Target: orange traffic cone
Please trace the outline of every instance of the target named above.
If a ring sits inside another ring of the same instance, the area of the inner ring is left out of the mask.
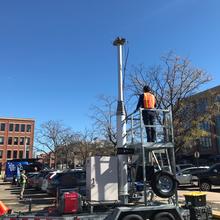
[[[1,216],[7,213],[9,209],[1,200],[0,202],[0,216]]]

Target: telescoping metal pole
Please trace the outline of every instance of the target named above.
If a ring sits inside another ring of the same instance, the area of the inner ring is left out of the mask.
[[[117,114],[117,148],[122,148],[126,147],[126,122],[125,117],[126,119],[125,112],[124,102],[123,93],[123,89],[122,68],[122,47],[125,43],[125,39],[119,37],[114,40],[113,45],[117,46],[118,52],[118,93]],[[118,155],[118,166],[119,186],[119,198],[122,204],[127,204],[128,202],[128,190],[127,171],[127,167],[128,159],[127,155]]]

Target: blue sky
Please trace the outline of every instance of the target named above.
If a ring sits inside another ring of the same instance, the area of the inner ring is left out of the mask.
[[[213,81],[207,85],[207,89],[220,84],[220,66],[219,62],[220,52],[220,15],[219,11],[220,5],[220,0],[120,0],[58,0],[8,0],[0,2],[0,71],[1,81],[0,86],[1,94],[0,117],[11,117],[34,118],[38,127],[43,122],[50,120],[62,120],[65,125],[70,126],[75,130],[82,130],[91,124],[89,117],[91,104],[97,104],[96,97],[101,94],[112,96],[117,96],[117,50],[112,45],[113,40],[118,36],[123,36],[129,41],[125,49],[129,49],[128,71],[135,65],[143,64],[147,67],[158,63],[161,55],[171,50],[181,56],[188,56],[194,65],[203,68],[213,76]]]

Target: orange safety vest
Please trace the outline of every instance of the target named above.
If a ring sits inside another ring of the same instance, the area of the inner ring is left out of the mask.
[[[143,94],[145,95],[144,96],[143,103],[144,101],[143,105],[145,109],[150,109],[155,108],[156,100],[154,95],[148,92],[147,92]]]

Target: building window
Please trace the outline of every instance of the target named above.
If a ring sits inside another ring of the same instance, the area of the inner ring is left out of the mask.
[[[216,131],[217,145],[218,149],[220,149],[220,116],[219,114],[216,118]]]
[[[29,157],[29,151],[26,151],[26,159],[30,158]]]
[[[3,157],[3,150],[0,150],[0,159],[4,158]]]
[[[24,137],[20,137],[20,145],[24,145]]]
[[[8,145],[12,145],[12,137],[8,137]]]
[[[19,124],[15,124],[15,131],[18,132],[19,132]]]
[[[26,138],[26,145],[30,145],[30,138]]]
[[[11,158],[11,150],[8,150],[7,153],[7,158]]]
[[[14,137],[14,145],[18,145],[18,137]]]
[[[199,103],[197,103],[197,107],[195,108],[197,108],[197,112],[200,113],[201,113],[205,112],[208,106],[208,102],[207,98],[203,98],[205,99],[200,99]]]
[[[204,130],[205,131],[209,132],[211,128],[210,125],[210,123],[206,121],[202,122],[200,125],[200,129]]]
[[[0,126],[0,131],[5,131],[5,123],[1,123]]]
[[[219,94],[217,95],[216,96],[216,102],[220,102],[220,94]]]
[[[25,132],[25,124],[21,124],[21,132]]]
[[[200,138],[200,145],[201,145],[203,149],[207,149],[211,148],[212,144],[211,139],[210,137],[204,137]]]
[[[0,136],[0,145],[3,145],[4,143],[4,137]]]
[[[23,151],[19,151],[19,159],[22,159],[23,157]]]
[[[9,131],[13,131],[14,129],[14,124],[9,124]]]
[[[31,132],[31,125],[27,125],[26,127],[26,131],[29,132]]]
[[[17,151],[13,151],[13,159],[17,159]]]

